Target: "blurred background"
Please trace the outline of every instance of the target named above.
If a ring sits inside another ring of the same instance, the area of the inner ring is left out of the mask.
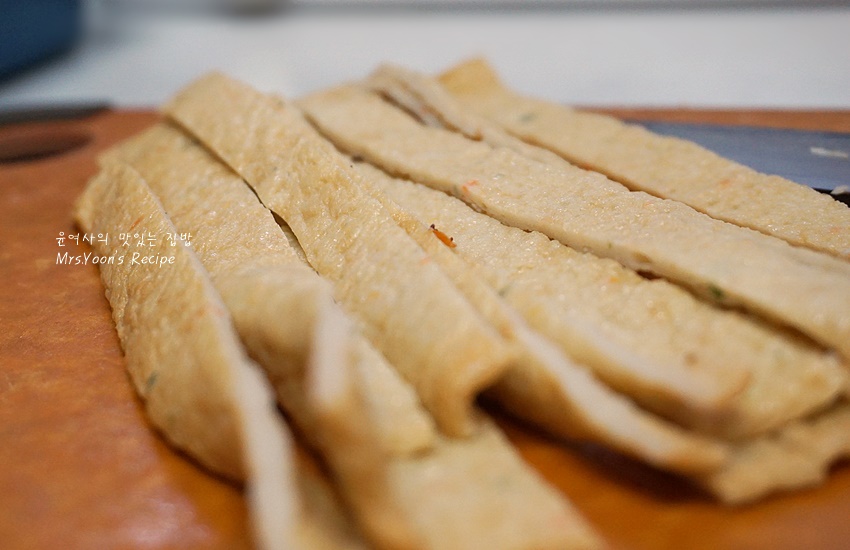
[[[361,78],[386,60],[432,73],[472,56],[486,56],[512,87],[546,98],[577,105],[796,108],[850,108],[850,2],[690,0],[457,1],[437,0],[0,0],[0,110],[69,102],[106,102],[117,107],[146,107],[158,105],[193,78],[210,69],[220,69],[259,88],[293,97],[346,80]]]

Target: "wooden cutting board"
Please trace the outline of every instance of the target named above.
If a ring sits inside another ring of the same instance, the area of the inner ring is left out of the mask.
[[[79,121],[0,127],[0,151],[47,139],[77,148],[49,157],[0,164],[0,496],[0,548],[238,548],[251,546],[241,489],[206,473],[181,454],[173,451],[152,431],[130,384],[95,265],[57,265],[57,254],[82,254],[89,247],[66,239],[76,231],[70,216],[73,202],[94,172],[97,153],[156,121],[153,112],[107,111]],[[507,419],[498,418],[525,458],[577,505],[615,549],[683,548],[794,548],[847,548],[850,543],[850,465],[839,465],[825,486],[734,509],[720,506],[673,478],[592,448],[569,448]],[[634,118],[850,131],[850,112],[766,112],[628,109],[607,111]]]

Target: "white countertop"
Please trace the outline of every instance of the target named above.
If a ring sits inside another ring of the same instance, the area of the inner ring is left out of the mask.
[[[290,7],[261,17],[233,16],[216,9],[128,9],[120,4],[106,4],[89,11],[90,28],[74,51],[0,84],[0,107],[44,102],[104,99],[122,107],[155,106],[202,72],[217,68],[265,90],[296,96],[349,79],[360,78],[386,60],[433,73],[471,56],[485,55],[512,87],[557,101],[587,105],[731,107],[850,108],[850,7],[793,8],[789,7],[716,7],[690,8],[674,5],[609,9],[589,2],[558,9],[492,9],[316,8]]]

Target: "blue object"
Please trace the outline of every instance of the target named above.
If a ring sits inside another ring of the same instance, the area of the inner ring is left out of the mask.
[[[78,0],[0,0],[0,80],[5,78],[40,61],[67,50],[73,45],[80,31],[81,23],[81,12]]]

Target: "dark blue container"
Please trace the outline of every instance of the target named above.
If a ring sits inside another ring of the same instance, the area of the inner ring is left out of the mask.
[[[69,49],[78,37],[81,26],[81,12],[79,0],[0,0],[0,80],[16,72]]]

